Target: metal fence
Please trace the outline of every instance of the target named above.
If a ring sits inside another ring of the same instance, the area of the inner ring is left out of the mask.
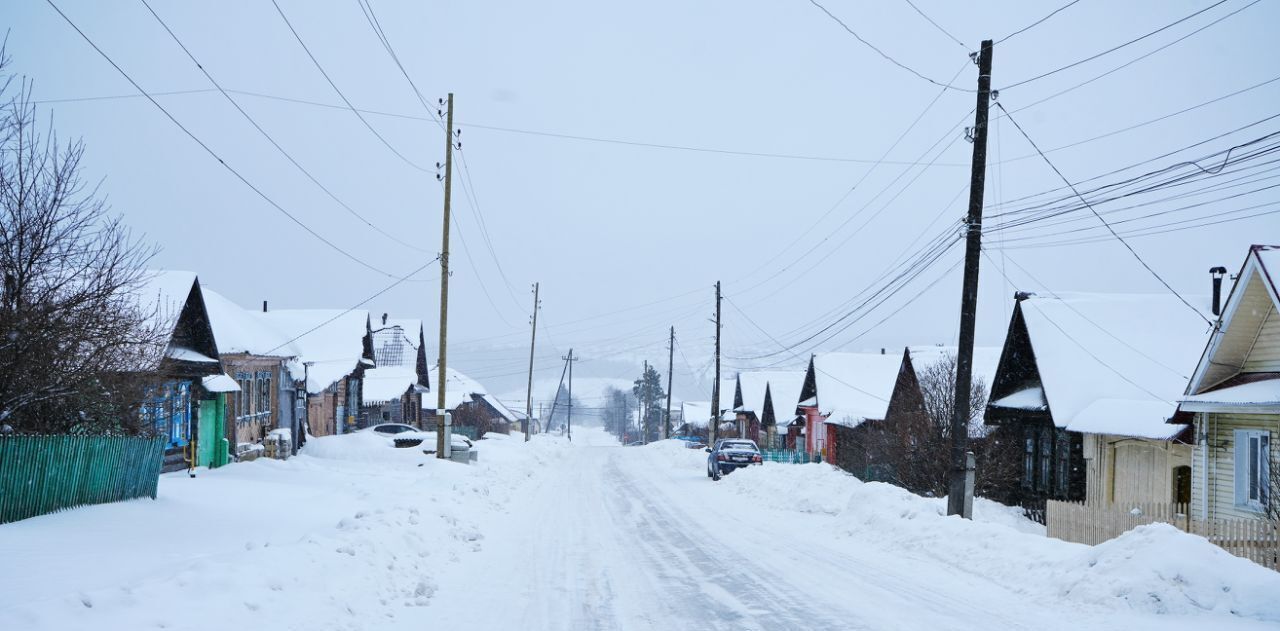
[[[77,506],[112,502],[143,497],[155,498],[164,451],[164,438],[55,435],[51,436],[0,436],[0,525]]]
[[[809,453],[803,450],[761,450],[762,457],[765,462],[771,462],[793,464],[804,464],[812,461]]]

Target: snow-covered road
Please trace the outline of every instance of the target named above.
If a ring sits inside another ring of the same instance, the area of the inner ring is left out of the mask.
[[[832,528],[832,516],[766,507],[735,493],[732,475],[720,484],[709,481],[700,465],[703,452],[677,453],[656,448],[618,448],[609,436],[582,431],[585,444],[551,468],[509,508],[509,528],[468,561],[481,569],[468,580],[447,585],[432,606],[448,621],[474,620],[481,629],[894,629],[911,628],[990,629],[1168,628],[1199,625],[1199,621],[1033,598],[983,576],[984,569],[965,570],[939,562],[930,554],[915,555],[877,545],[875,537],[862,541]],[[447,604],[488,590],[507,596],[504,603],[451,617]],[[1229,626],[1256,627],[1256,621],[1215,620]]]
[[[304,456],[285,462],[263,461],[162,478],[159,499],[89,507],[0,526],[0,629],[184,629],[415,630],[440,628],[560,630],[733,629],[1255,629],[1280,627],[1280,576],[1169,528],[1149,528],[1093,548],[1051,540],[1011,510],[980,501],[976,521],[941,517],[939,500],[919,498],[887,485],[862,483],[826,465],[764,465],[713,482],[705,477],[704,454],[672,442],[624,449],[599,430],[581,429],[573,443],[547,436],[526,444],[513,435],[480,442],[481,461],[471,467],[435,461],[416,450],[392,450],[384,440],[356,435],[314,440]]]

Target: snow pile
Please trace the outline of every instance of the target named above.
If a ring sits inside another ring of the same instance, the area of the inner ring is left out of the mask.
[[[900,554],[921,557],[981,575],[1027,597],[1048,602],[1066,600],[1093,606],[1117,607],[1153,614],[1195,614],[1211,612],[1280,623],[1280,575],[1226,552],[1201,537],[1187,534],[1165,523],[1142,527],[1097,546],[1086,546],[1044,537],[1044,527],[1022,517],[1019,509],[977,498],[973,522],[946,516],[945,498],[924,498],[886,483],[867,483],[825,464],[792,465],[770,464],[736,471],[720,482],[724,489],[762,507],[828,516],[827,529],[837,537],[848,538],[850,546],[870,542]],[[670,453],[665,456],[689,466],[689,461]]]
[[[501,533],[505,507],[539,466],[564,456],[564,445],[556,441],[484,441],[486,460],[470,466],[436,460],[417,449],[395,449],[387,439],[362,432],[343,436],[310,439],[301,455],[287,461],[261,460],[200,472],[194,480],[184,473],[162,476],[158,499],[93,506],[2,526],[0,537],[0,629],[312,629],[430,628],[426,612],[444,575],[475,575],[467,557],[486,545],[486,533]]]

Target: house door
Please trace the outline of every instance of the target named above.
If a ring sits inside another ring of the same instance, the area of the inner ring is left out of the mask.
[[[197,453],[196,466],[212,466],[214,458],[216,447],[220,442],[220,423],[217,423],[217,400],[201,400],[199,403]]]

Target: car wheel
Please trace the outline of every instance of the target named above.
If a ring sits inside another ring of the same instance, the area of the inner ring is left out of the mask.
[[[718,465],[713,468],[713,473],[712,477],[713,481],[719,481],[722,477],[722,473]]]

